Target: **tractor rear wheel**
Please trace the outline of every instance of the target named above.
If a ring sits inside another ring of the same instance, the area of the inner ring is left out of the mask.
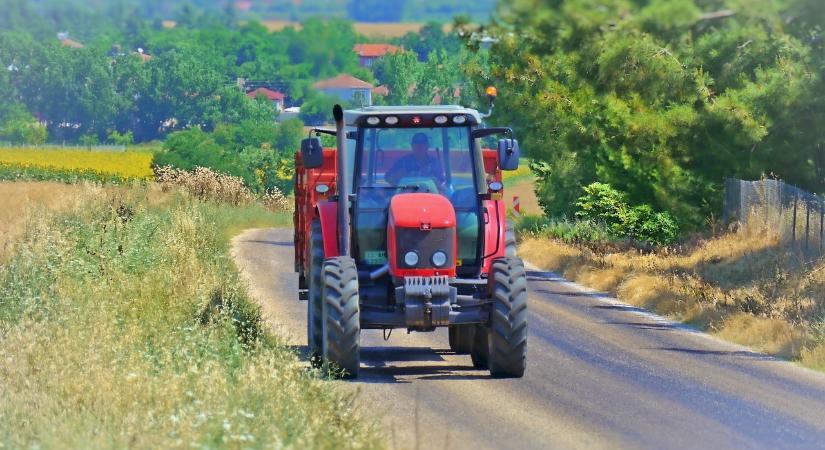
[[[347,378],[354,378],[358,376],[360,365],[360,320],[358,275],[355,261],[350,257],[341,256],[327,259],[324,263],[322,272],[323,288],[322,292],[323,302],[323,332],[323,360],[326,365],[336,371],[335,375]]]
[[[523,377],[526,365],[527,327],[527,279],[523,263],[519,258],[508,257],[495,259],[492,264],[491,273],[493,309],[491,315],[491,323],[489,331],[489,369],[493,377]]]
[[[474,331],[474,325],[451,325],[448,330],[449,336],[449,341],[450,349],[457,354],[466,354],[470,353],[473,341]]]
[[[511,219],[506,221],[505,240],[505,257],[517,257],[517,242],[516,237],[515,226]]]
[[[322,347],[322,280],[321,275],[324,258],[323,239],[320,222],[316,219],[311,223],[310,236],[310,261],[308,287],[307,318],[307,329],[309,354],[311,363],[317,363],[321,355]]]
[[[488,369],[489,351],[489,347],[488,336],[489,332],[487,328],[481,325],[474,325],[473,339],[470,351],[473,366],[478,369]]]

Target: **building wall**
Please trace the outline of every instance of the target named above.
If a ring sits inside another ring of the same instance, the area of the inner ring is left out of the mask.
[[[345,101],[354,103],[357,106],[372,106],[372,94],[371,89],[336,88],[334,89],[323,89],[321,90],[324,94],[337,97]],[[360,103],[355,101],[359,98],[363,100]]]

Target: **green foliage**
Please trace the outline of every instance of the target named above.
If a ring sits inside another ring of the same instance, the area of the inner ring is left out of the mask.
[[[465,50],[450,55],[443,47],[428,53],[425,61],[419,61],[415,53],[407,51],[390,54],[375,62],[374,69],[378,83],[387,85],[389,94],[384,103],[400,105],[408,104],[429,105],[434,103],[447,104],[471,104],[472,93],[465,89],[467,82],[462,67],[471,64],[478,64],[482,57]]]
[[[648,2],[605,0],[596,3],[573,0],[554,1],[518,0],[502,5],[502,22],[487,30],[501,39],[490,51],[490,65],[466,65],[477,87],[494,83],[501,92],[492,121],[516,127],[524,148],[535,161],[540,202],[549,216],[571,215],[584,187],[599,180],[626,194],[629,204],[643,204],[671,213],[686,230],[702,227],[705,218],[721,209],[721,184],[724,177],[755,178],[770,173],[815,192],[825,192],[825,140],[817,130],[825,115],[825,47],[820,36],[825,10],[817,0],[743,2],[736,0],[705,2],[690,0],[655,0]],[[714,18],[713,13],[730,9],[734,14]]]
[[[97,135],[93,134],[87,134],[80,137],[78,141],[82,145],[89,148],[93,146],[98,145],[100,141]]]
[[[245,121],[239,124],[219,124],[211,134],[197,128],[193,128],[171,134],[164,145],[164,149],[155,155],[154,166],[169,166],[190,171],[196,167],[205,167],[215,171],[240,177],[253,192],[261,194],[275,187],[285,194],[291,192],[294,172],[294,152],[300,147],[300,141],[303,136],[303,124],[298,119],[291,119],[279,124],[268,122]]]
[[[56,181],[66,183],[77,183],[83,181],[88,181],[112,184],[119,184],[133,181],[117,174],[97,172],[93,170],[63,169],[35,167],[23,167],[16,165],[4,164],[0,164],[0,181]]]
[[[524,216],[516,225],[518,233],[540,238],[558,239],[571,244],[601,244],[613,241],[614,237],[602,222],[562,219],[549,219],[543,216]]]
[[[0,121],[0,140],[5,140],[15,144],[38,145],[44,144],[47,138],[47,131],[45,127],[37,121],[38,120],[19,105],[13,105],[8,108]]]
[[[322,125],[332,122],[332,111],[335,104],[342,104],[343,107],[347,104],[337,97],[316,92],[312,92],[301,108],[300,118],[308,125]]]
[[[626,195],[606,184],[597,182],[584,187],[584,195],[579,198],[576,203],[578,210],[575,214],[576,218],[585,222],[603,224],[609,231],[614,238],[626,238],[645,243],[657,245],[665,245],[672,244],[677,239],[679,230],[677,224],[668,213],[656,212],[649,205],[631,206],[627,204]]]
[[[109,133],[107,137],[108,141],[116,145],[130,145],[134,143],[134,137],[133,132],[129,131],[122,133],[114,130]]]

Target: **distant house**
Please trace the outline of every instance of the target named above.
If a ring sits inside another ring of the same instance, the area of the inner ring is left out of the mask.
[[[84,45],[80,43],[69,38],[69,34],[66,32],[60,32],[57,36],[59,41],[60,41],[62,46],[70,48],[80,49],[84,48]]]
[[[285,96],[282,92],[274,91],[264,87],[260,87],[256,89],[247,93],[247,96],[253,99],[261,95],[265,96],[268,99],[274,104],[276,111],[281,112],[284,108],[284,104]]]
[[[337,97],[345,101],[351,102],[357,106],[372,106],[372,92],[374,85],[347,74],[342,74],[336,77],[316,82],[313,86],[315,89],[325,94]]]
[[[390,53],[395,53],[401,51],[403,48],[388,44],[357,44],[353,47],[353,51],[357,53],[359,57],[359,64],[363,67],[367,68],[371,67],[376,60]]]

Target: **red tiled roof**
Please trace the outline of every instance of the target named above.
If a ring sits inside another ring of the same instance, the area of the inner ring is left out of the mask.
[[[381,57],[389,53],[394,53],[400,51],[402,48],[389,44],[357,44],[353,47],[353,51],[357,53],[361,57]]]
[[[374,94],[382,96],[387,96],[389,95],[389,91],[388,86],[384,85],[382,85],[374,88],[372,91]]]
[[[373,85],[347,74],[342,74],[332,78],[319,81],[314,84],[313,87],[320,90],[325,89],[372,89]]]
[[[285,99],[285,95],[280,92],[274,91],[264,87],[260,87],[248,93],[247,92],[247,96],[254,99],[259,95],[263,95],[271,101],[275,101],[278,100],[282,101]]]
[[[150,61],[152,58],[152,56],[144,53],[139,52],[135,52],[132,54],[139,56],[139,57],[143,63]]]
[[[61,44],[66,47],[75,48],[77,49],[84,48],[84,45],[76,41],[67,38],[62,40],[61,39]]]

